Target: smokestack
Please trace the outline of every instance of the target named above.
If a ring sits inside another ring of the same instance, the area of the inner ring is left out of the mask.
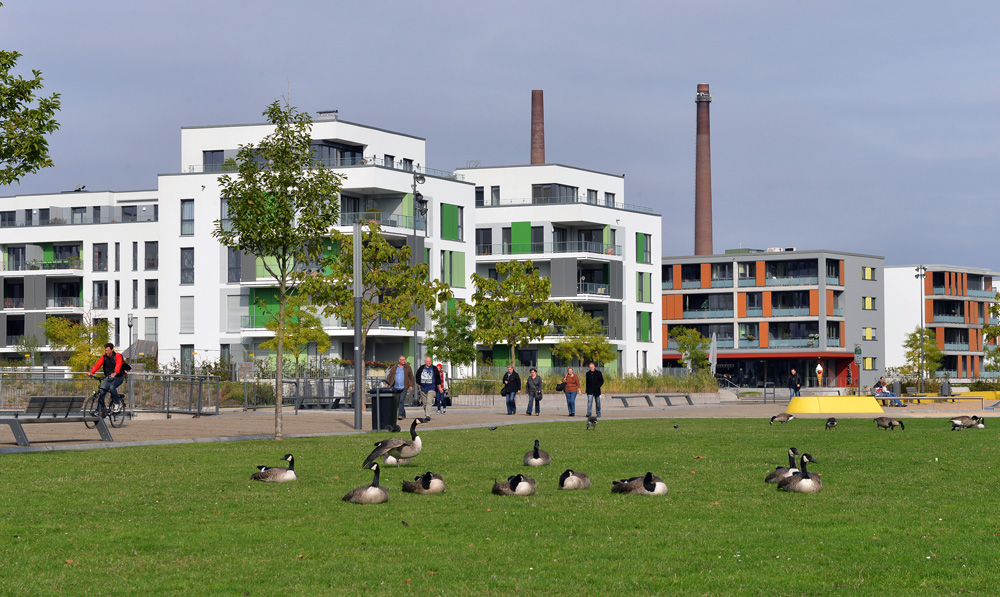
[[[710,255],[714,253],[713,246],[710,135],[710,124],[709,105],[712,100],[708,84],[698,84],[696,98],[697,111],[696,154],[695,209],[695,244],[694,251],[695,255]]]
[[[544,122],[543,90],[532,90],[531,125],[531,164],[545,164],[545,157]]]

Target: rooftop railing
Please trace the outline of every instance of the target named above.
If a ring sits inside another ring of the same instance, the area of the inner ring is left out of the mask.
[[[7,271],[36,271],[40,270],[49,271],[53,270],[82,269],[82,259],[78,258],[70,258],[59,260],[42,260],[20,261],[12,263],[4,262],[3,266],[0,270]]]
[[[651,208],[640,205],[621,202],[589,201],[586,195],[578,196],[543,197],[525,198],[502,198],[492,201],[487,200],[485,204],[475,206],[479,208],[486,208],[521,205],[554,205],[577,204],[589,205],[600,207],[651,214],[655,213]]]
[[[449,171],[429,168],[400,159],[390,160],[373,156],[364,157],[358,156],[356,157],[348,157],[321,159],[316,161],[327,168],[343,168],[365,166],[374,166],[407,172],[411,172],[455,180],[465,180],[464,175]],[[238,171],[238,165],[233,163],[225,163],[221,164],[209,164],[189,165],[186,173],[234,173]]]
[[[156,210],[138,211],[134,214],[123,214],[120,207],[116,207],[113,213],[103,214],[96,219],[89,214],[73,214],[70,218],[54,217],[44,220],[33,218],[31,222],[6,220],[0,221],[0,228],[27,228],[53,226],[80,225],[109,224],[144,222],[158,222],[158,214]]]

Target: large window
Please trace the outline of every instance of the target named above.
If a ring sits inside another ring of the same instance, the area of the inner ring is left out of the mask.
[[[93,296],[92,307],[95,309],[108,309],[108,285],[107,281],[93,281]]]
[[[195,330],[194,296],[180,296],[179,333],[186,334],[193,334]]]
[[[240,251],[231,247],[227,249],[227,281],[230,283],[239,283],[241,280],[241,263],[242,259]]]
[[[186,199],[181,201],[181,229],[180,234],[183,236],[190,236],[194,234],[194,199]]]
[[[152,341],[158,341],[158,319],[155,317],[144,317],[144,339]]]
[[[86,207],[74,207],[71,211],[71,220],[72,224],[85,224],[85,217]]]
[[[4,211],[0,212],[0,227],[12,227],[16,226],[16,211]]]
[[[475,206],[484,206],[484,187],[478,186],[475,189]]]
[[[605,205],[609,207],[615,207],[615,194],[613,193],[605,192]]]
[[[216,172],[221,171],[224,160],[224,150],[203,150],[203,172]]]
[[[532,186],[532,203],[538,204],[576,203],[577,199],[578,188],[559,184],[537,184]]]
[[[500,205],[500,186],[491,186],[491,200],[490,204],[494,206]]]
[[[122,209],[122,222],[136,222],[138,218],[138,210],[137,206],[123,206]]]
[[[145,241],[145,270],[150,271],[154,271],[158,269],[158,241]]]
[[[151,280],[146,280],[145,285],[145,308],[158,308],[158,280],[153,279]]]
[[[115,254],[114,258],[115,266],[115,272],[120,271],[121,251],[120,242],[115,242]]]
[[[108,243],[95,243],[93,246],[93,271],[108,271]]]
[[[180,283],[183,285],[187,285],[194,284],[194,265],[195,261],[194,254],[194,248],[181,248],[180,263]]]
[[[636,233],[636,254],[637,262],[647,264],[651,263],[651,234]]]

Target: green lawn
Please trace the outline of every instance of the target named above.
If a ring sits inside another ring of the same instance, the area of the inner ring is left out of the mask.
[[[495,430],[424,430],[424,451],[410,467],[383,469],[382,479],[392,495],[387,505],[361,506],[340,501],[350,488],[371,482],[371,472],[359,468],[376,435],[0,455],[0,573],[2,594],[133,594],[172,591],[199,594],[324,594],[360,591],[442,593],[666,594],[819,594],[845,590],[853,594],[996,592],[1000,538],[996,428],[951,432],[946,420],[912,419],[903,431],[879,431],[869,419],[842,420],[838,429],[824,432],[822,420],[798,420],[770,427],[765,420],[602,421],[597,431],[585,431],[585,422],[508,426]],[[790,445],[814,456],[825,487],[818,495],[785,494],[762,482],[769,469],[786,462]],[[611,480],[648,472],[660,475],[671,489],[666,497],[611,495]],[[289,484],[250,483],[255,464],[278,464],[285,451],[294,453],[299,480]],[[501,497],[490,494],[492,481],[518,472],[529,472],[540,484],[533,497]],[[430,469],[443,475],[449,487],[444,495],[425,496],[401,493],[400,481]],[[586,472],[594,479],[590,491],[557,492],[557,477],[566,467]],[[527,469],[520,461],[536,437],[553,456],[553,466]]]

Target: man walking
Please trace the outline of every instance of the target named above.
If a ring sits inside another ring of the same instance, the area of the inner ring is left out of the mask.
[[[432,402],[436,402],[436,397],[439,391],[443,393],[443,383],[441,379],[440,373],[434,365],[430,356],[426,356],[424,365],[421,365],[416,372],[416,378],[418,390],[418,394],[422,402],[425,416],[424,420],[429,422]]]
[[[601,400],[600,402],[601,391],[604,381],[602,372],[596,369],[596,365],[592,360],[589,364],[589,369],[585,375],[585,390],[587,394],[587,417],[592,416],[592,405],[596,400],[596,417],[601,418]]]
[[[405,419],[405,397],[407,392],[414,389],[415,385],[414,375],[411,367],[406,361],[406,357],[401,355],[398,360],[398,363],[390,367],[386,375],[386,381],[393,390],[394,398],[394,410],[397,412],[398,420]]]
[[[792,368],[790,372],[789,379],[790,398],[800,396],[800,392],[801,382],[797,373],[796,369]]]

